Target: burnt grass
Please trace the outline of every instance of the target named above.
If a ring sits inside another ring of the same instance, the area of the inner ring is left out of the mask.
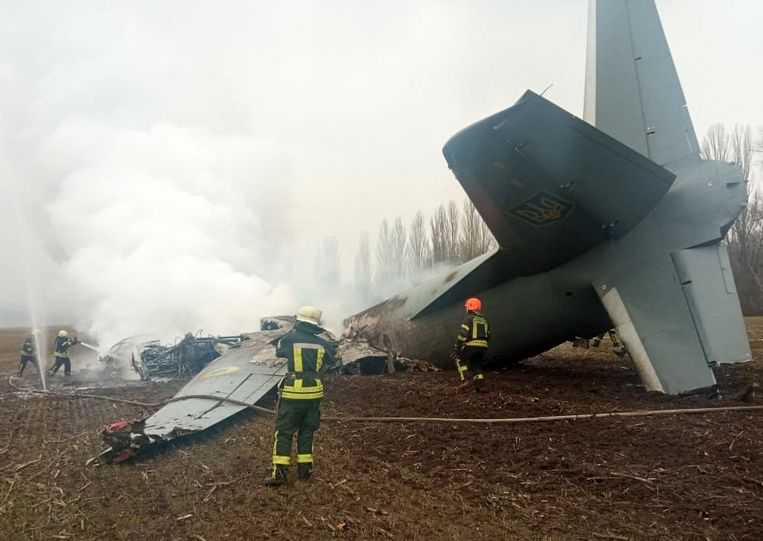
[[[293,479],[279,490],[262,487],[272,449],[273,418],[254,413],[244,413],[208,431],[170,444],[159,451],[116,466],[86,466],[85,461],[103,449],[98,432],[105,423],[146,417],[152,410],[93,399],[69,399],[18,393],[6,383],[16,369],[23,330],[0,330],[0,539],[126,539],[183,540],[254,539],[465,539],[763,539],[763,411],[568,421],[512,425],[465,425],[325,421],[316,438],[316,477],[307,483]],[[418,373],[365,377],[335,376],[328,381],[323,415],[513,417],[727,405],[763,405],[763,388],[743,396],[750,383],[763,383],[763,317],[747,319],[755,362],[716,369],[722,398],[701,396],[681,398],[645,392],[630,362],[613,356],[608,339],[597,349],[557,348],[514,369],[488,372],[489,393],[481,395],[458,388],[454,372]],[[171,397],[183,381],[120,386],[102,382],[98,394],[149,402]],[[38,385],[34,369],[28,367],[22,385]],[[51,383],[57,389],[71,389],[60,375]],[[76,358],[70,383],[76,384],[79,377]]]

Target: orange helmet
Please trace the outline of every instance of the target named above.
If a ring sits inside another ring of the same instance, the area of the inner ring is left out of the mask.
[[[475,297],[467,299],[465,306],[466,310],[471,311],[480,311],[482,307],[482,303],[480,299]]]

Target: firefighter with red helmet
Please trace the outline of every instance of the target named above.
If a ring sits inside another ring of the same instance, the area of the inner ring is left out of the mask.
[[[482,371],[481,364],[487,350],[490,337],[488,321],[482,312],[482,303],[480,299],[473,297],[465,302],[466,315],[460,327],[454,353],[456,364],[461,380],[465,381],[466,377],[470,377],[478,393],[484,391],[484,375]]]

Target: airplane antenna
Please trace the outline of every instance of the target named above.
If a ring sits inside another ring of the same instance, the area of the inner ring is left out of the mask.
[[[553,83],[549,85],[541,92],[540,96],[542,97],[545,93],[547,91],[552,87],[553,87]]]

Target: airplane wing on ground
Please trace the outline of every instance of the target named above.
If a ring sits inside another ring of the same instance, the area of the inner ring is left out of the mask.
[[[663,255],[628,270],[627,274],[603,279],[593,284],[635,363],[643,381],[648,389],[674,394],[711,387],[716,383],[710,363],[750,361],[751,354],[725,248],[720,243]]]
[[[214,361],[198,374],[176,394],[175,398],[191,395],[201,395],[219,397],[254,404],[276,385],[286,372],[285,366],[286,360],[277,358],[275,354],[275,347],[270,344],[257,346],[253,344],[231,350],[225,355]],[[203,430],[244,409],[243,405],[207,399],[188,399],[170,403],[146,420],[144,431],[147,435],[164,435],[172,432],[187,433]]]
[[[584,119],[606,133],[660,165],[664,165],[688,157],[699,158],[699,147],[685,99],[654,2],[618,0],[591,1],[589,7],[589,25]]]
[[[274,342],[287,331],[280,329],[273,331],[262,331],[210,363],[177,393],[174,399],[195,395],[223,398],[253,405],[275,386],[286,371],[286,360],[276,358]],[[156,444],[169,441],[178,437],[201,431],[243,410],[248,406],[207,398],[189,398],[167,404],[147,419],[131,423],[122,422],[112,424],[102,432],[103,438],[111,447],[99,455],[99,459],[106,462],[121,462]]]

